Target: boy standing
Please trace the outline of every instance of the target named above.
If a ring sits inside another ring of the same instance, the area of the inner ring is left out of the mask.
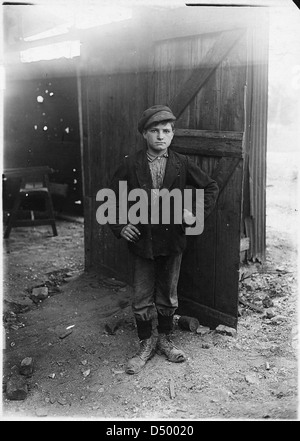
[[[186,245],[185,226],[190,225],[195,221],[194,213],[183,209],[182,218],[182,224],[174,223],[171,218],[169,224],[161,223],[161,216],[159,223],[149,222],[145,224],[140,223],[136,225],[132,223],[122,224],[118,222],[109,225],[116,237],[125,239],[133,255],[134,271],[132,308],[136,323],[140,346],[138,353],[128,361],[126,369],[127,374],[134,374],[139,372],[156,351],[165,355],[170,362],[182,362],[186,360],[184,352],[176,347],[170,337],[173,325],[173,316],[178,306],[177,287],[180,271],[182,253]],[[119,181],[126,182],[129,191],[136,189],[144,189],[150,196],[163,189],[170,191],[177,189],[182,193],[187,185],[200,189],[204,189],[204,218],[213,210],[218,194],[218,186],[214,181],[186,156],[173,152],[169,147],[174,136],[174,123],[176,118],[169,107],[161,105],[155,105],[144,111],[138,123],[138,129],[145,141],[146,148],[126,157],[115,173],[110,186],[118,197]],[[158,328],[158,337],[157,342],[152,333],[152,319],[154,308],[157,312]]]

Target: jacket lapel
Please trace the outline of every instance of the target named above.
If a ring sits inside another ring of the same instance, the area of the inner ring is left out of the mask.
[[[146,154],[146,150],[141,150],[143,151],[140,151],[137,157],[135,164],[136,173],[137,177],[140,187],[141,188],[147,191],[152,189],[152,179],[148,162]]]
[[[168,151],[169,155],[166,167],[164,179],[163,184],[163,188],[169,189],[178,175],[179,175],[180,165],[180,163],[170,148],[169,149]]]

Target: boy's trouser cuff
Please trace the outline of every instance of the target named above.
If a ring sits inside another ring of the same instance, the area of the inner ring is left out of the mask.
[[[136,320],[138,337],[139,337],[140,340],[144,340],[150,338],[152,334],[152,320],[143,321],[139,320]]]
[[[173,328],[173,315],[168,316],[164,316],[158,313],[158,333],[163,333],[168,334],[172,332]]]

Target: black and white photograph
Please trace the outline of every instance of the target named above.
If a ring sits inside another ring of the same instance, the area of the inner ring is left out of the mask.
[[[226,2],[219,0],[40,0],[29,2],[1,2],[2,35],[0,73],[2,233],[1,270],[1,367],[2,381],[0,421],[102,421],[100,436],[128,436],[147,440],[157,436],[200,436],[199,421],[299,421],[298,374],[298,224],[300,137],[300,2],[289,0],[245,0]]]

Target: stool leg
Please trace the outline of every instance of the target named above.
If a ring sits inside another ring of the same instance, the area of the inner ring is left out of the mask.
[[[47,193],[46,202],[46,207],[49,214],[50,220],[51,218],[50,223],[52,227],[54,237],[55,236],[59,235],[58,234],[57,232],[55,220],[53,206],[51,196],[49,192]]]
[[[9,217],[6,229],[5,228],[4,238],[7,239],[8,239],[12,228],[14,226],[14,222],[15,222],[17,218],[17,214],[19,207],[20,207],[22,198],[21,193],[18,193],[15,200],[13,207],[13,208]]]
[[[53,236],[57,236],[58,235],[55,222],[54,220],[50,222],[52,223],[51,224],[53,232]]]

